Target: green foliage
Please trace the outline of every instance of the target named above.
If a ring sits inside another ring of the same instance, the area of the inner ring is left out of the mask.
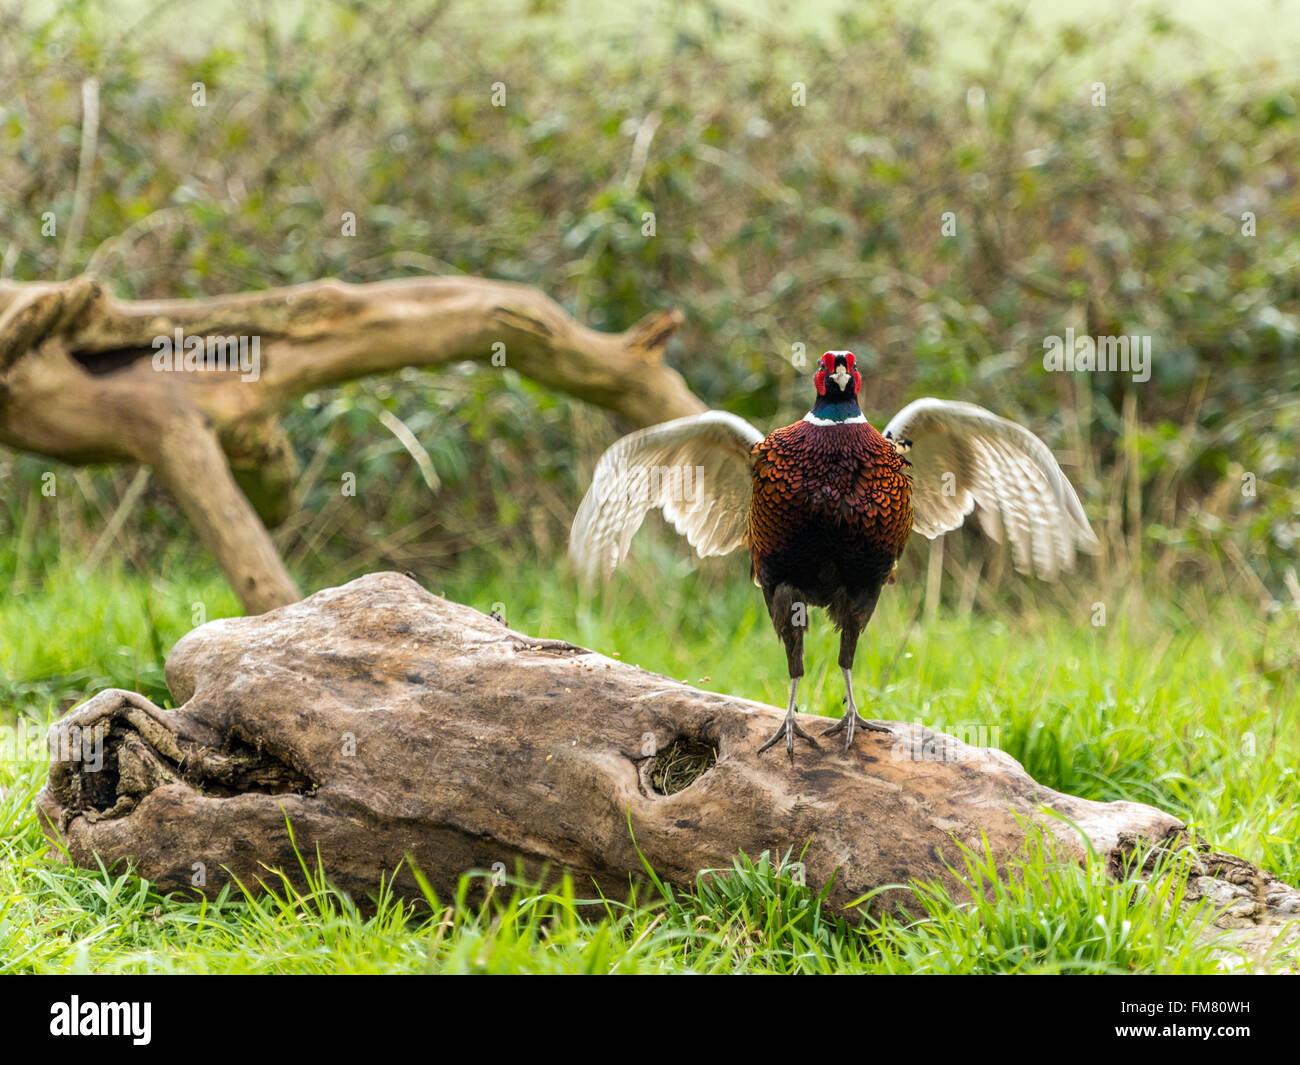
[[[944,50],[934,18],[861,5],[818,32],[701,3],[683,5],[668,24],[591,23],[573,4],[541,5],[509,26],[436,0],[261,9],[193,35],[189,6],[167,4],[121,33],[103,0],[0,8],[0,212],[7,230],[6,268],[21,280],[92,268],[124,296],[181,297],[338,276],[352,281],[459,271],[539,285],[595,328],[624,329],[650,310],[681,306],[687,323],[669,355],[702,398],[772,427],[806,410],[808,367],[794,365],[795,348],[853,347],[867,370],[867,408],[878,420],[921,393],[968,399],[1025,421],[1074,459],[1066,468],[1104,525],[1113,568],[1133,564],[1115,545],[1138,527],[1137,546],[1185,579],[1228,578],[1280,597],[1297,538],[1300,234],[1286,220],[1300,216],[1295,90],[1266,77],[1242,85],[1213,66],[1210,43],[1158,15],[1116,55],[1119,21],[1037,27],[1014,13],[983,28],[987,46]],[[300,488],[302,511],[282,536],[292,563],[314,583],[384,565],[431,574],[466,554],[495,555],[515,536],[550,554],[560,545],[587,468],[619,427],[502,369],[478,368],[352,384],[294,408],[288,427],[313,478]],[[1153,337],[1151,379],[1044,372],[1041,341],[1065,331]],[[101,121],[85,226],[62,263],[80,151],[82,81],[98,78]],[[407,423],[428,451],[442,487],[433,496],[411,457],[372,413],[379,404]],[[31,488],[33,467],[0,459],[0,488],[19,497]],[[1199,76],[1169,78],[1170,55],[1185,54]],[[339,478],[356,473],[360,494],[339,507]],[[1096,107],[1087,86],[1106,71],[1107,104]],[[41,235],[44,211],[56,213],[58,236]],[[356,236],[343,236],[343,213],[356,214]],[[17,524],[0,512],[0,536]]]
[[[1081,864],[1067,860],[1047,832],[1032,832],[1022,855],[1003,865],[985,843],[982,851],[960,846],[959,873],[972,901],[955,902],[950,891],[938,884],[916,885],[913,890],[927,917],[916,923],[886,916],[880,925],[884,944],[876,971],[899,974],[1117,974],[1155,971],[1178,974],[1219,972],[1244,963],[1229,950],[1216,957],[1216,941],[1221,951],[1225,938],[1212,927],[1213,912],[1205,902],[1182,909],[1189,855],[1161,856],[1147,880],[1131,874],[1114,880],[1094,855]]]

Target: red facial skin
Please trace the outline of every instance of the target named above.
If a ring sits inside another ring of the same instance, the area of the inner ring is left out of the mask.
[[[826,396],[826,377],[835,372],[835,358],[832,353],[826,352],[819,361],[819,368],[814,377],[815,386],[819,395]],[[857,395],[861,387],[861,375],[855,368],[855,355],[849,351],[846,355],[846,368],[852,375],[854,383],[852,395]]]

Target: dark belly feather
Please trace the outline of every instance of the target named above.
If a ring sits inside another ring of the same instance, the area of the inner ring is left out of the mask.
[[[802,421],[778,430],[755,447],[754,489],[749,524],[749,537],[755,577],[765,590],[788,583],[803,593],[811,605],[826,606],[834,597],[845,595],[854,600],[875,594],[887,578],[911,533],[912,515],[909,484],[902,459],[889,442],[867,423],[820,426]]]

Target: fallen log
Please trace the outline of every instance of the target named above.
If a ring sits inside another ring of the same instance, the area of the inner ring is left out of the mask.
[[[1186,827],[1175,818],[1143,803],[1087,801],[1038,785],[1012,757],[917,727],[897,724],[893,735],[867,732],[847,755],[838,746],[801,750],[794,768],[780,753],[758,756],[758,746],[783,716],[777,708],[692,687],[564,642],[525,636],[474,610],[436,597],[402,575],[381,572],[260,616],[212,621],[180,639],[166,662],[166,681],[180,707],[166,711],[130,691],[104,690],[57,724],[53,734],[103,737],[102,766],[72,756],[54,762],[39,802],[44,827],[79,865],[130,863],[162,891],[197,889],[212,897],[234,877],[251,888],[273,867],[297,877],[299,852],[360,901],[402,865],[393,884],[399,894],[419,899],[420,890],[404,859],[414,862],[444,898],[464,873],[497,868],[534,877],[563,868],[619,898],[643,868],[637,847],[663,880],[689,886],[701,869],[728,867],[737,853],[802,852],[807,883],[819,888],[835,878],[828,900],[839,907],[882,885],[937,879],[960,891],[946,863],[958,860],[957,841],[1007,857],[1021,848],[1029,822],[1044,824],[1068,855],[1083,856],[1087,847],[1119,864],[1139,840],[1177,842]],[[1257,871],[1250,914],[1236,891],[1234,916],[1254,926],[1300,912],[1300,895]],[[872,909],[912,905],[910,893],[890,889],[873,898]]]

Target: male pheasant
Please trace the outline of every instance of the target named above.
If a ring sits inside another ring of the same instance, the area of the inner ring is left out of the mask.
[[[834,351],[822,355],[814,379],[818,398],[802,420],[766,436],[733,413],[711,411],[653,426],[620,439],[603,454],[573,524],[569,549],[581,572],[609,574],[626,556],[631,539],[650,509],[658,507],[701,556],[725,554],[744,544],[751,552],[751,575],[762,590],[774,628],[785,646],[790,682],[788,711],[782,726],[760,749],[760,754],[783,739],[792,762],[795,736],[817,743],[796,721],[796,694],[803,671],[803,638],[809,606],[823,606],[841,634],[839,659],[846,689],[846,714],[824,734],[843,733],[847,752],[858,728],[888,732],[860,715],[854,702],[851,674],[857,643],[913,530],[931,539],[958,526],[974,510],[986,535],[1009,538],[1015,565],[1049,580],[1074,565],[1076,547],[1092,552],[1098,545],[1076,494],[1046,445],[1028,430],[973,404],[924,398],[905,406],[879,434],[865,419],[857,402],[862,380],[852,352]]]

